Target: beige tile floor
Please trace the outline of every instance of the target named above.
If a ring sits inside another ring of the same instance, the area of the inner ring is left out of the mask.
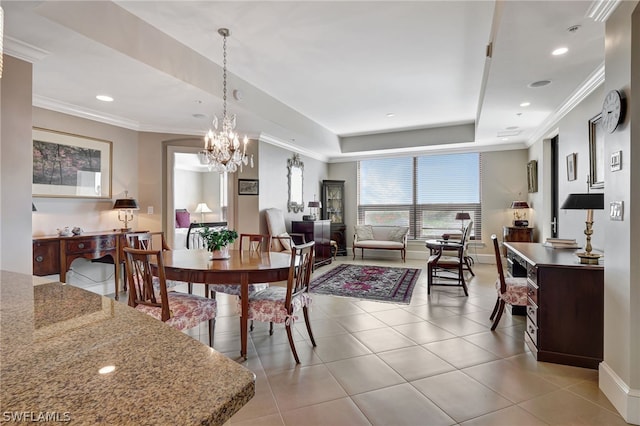
[[[524,318],[505,312],[497,331],[491,332],[488,318],[495,301],[495,265],[475,264],[476,276],[469,281],[469,298],[459,288],[437,287],[427,296],[425,261],[410,260],[403,263],[372,258],[354,262],[347,255],[331,265],[319,268],[314,274],[322,274],[341,263],[359,263],[423,268],[410,305],[383,303],[315,294],[310,315],[317,348],[311,346],[302,318],[296,323],[294,336],[301,361],[301,365],[296,365],[290,351],[284,326],[276,325],[274,335],[268,335],[268,324],[256,323],[248,344],[248,360],[239,359],[239,322],[235,310],[235,298],[220,294],[214,347],[256,373],[256,396],[228,421],[227,425],[455,425],[627,425],[599,389],[597,371],[535,361],[524,343]],[[208,342],[206,325],[186,332],[204,343]],[[114,284],[110,283],[90,286],[91,290],[104,294],[112,293]]]

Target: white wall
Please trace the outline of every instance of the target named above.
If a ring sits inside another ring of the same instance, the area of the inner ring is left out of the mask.
[[[262,211],[268,208],[280,208],[284,213],[287,229],[291,230],[291,220],[302,220],[302,216],[308,213],[308,207],[299,213],[288,212],[287,206],[288,196],[288,176],[287,159],[292,158],[294,152],[266,143],[261,143],[259,147],[259,156],[261,164],[259,169],[260,179],[259,209]],[[301,155],[300,159],[304,163],[303,186],[303,198],[305,205],[313,199],[314,193],[319,200],[322,180],[328,179],[328,165],[323,162]],[[261,213],[261,232],[267,233],[266,221]]]
[[[31,64],[5,55],[3,75],[0,80],[2,113],[0,120],[0,243],[0,269],[30,274],[32,273],[31,214],[32,150],[31,138],[32,102]]]

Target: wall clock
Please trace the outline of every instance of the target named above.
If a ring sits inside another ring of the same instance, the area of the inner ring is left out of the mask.
[[[624,120],[625,106],[625,99],[621,92],[612,89],[606,96],[603,103],[602,114],[602,125],[605,130],[610,133],[614,132],[620,123]]]

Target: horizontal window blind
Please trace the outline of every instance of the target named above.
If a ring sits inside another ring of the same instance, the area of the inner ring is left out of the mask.
[[[481,162],[479,153],[455,154],[365,160],[358,162],[358,224],[410,226],[410,238],[416,239],[435,238],[439,237],[444,233],[460,233],[463,225],[467,225],[469,221],[454,220],[457,212],[466,212],[474,222],[471,238],[481,238]]]

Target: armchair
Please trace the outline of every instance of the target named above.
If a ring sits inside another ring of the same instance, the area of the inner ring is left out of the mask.
[[[298,233],[288,233],[286,228],[283,211],[276,208],[270,208],[265,210],[265,214],[267,225],[269,235],[272,237],[271,244],[271,250],[278,252],[291,252],[291,245],[287,244],[290,240],[293,244],[293,245],[306,243],[304,234]]]

